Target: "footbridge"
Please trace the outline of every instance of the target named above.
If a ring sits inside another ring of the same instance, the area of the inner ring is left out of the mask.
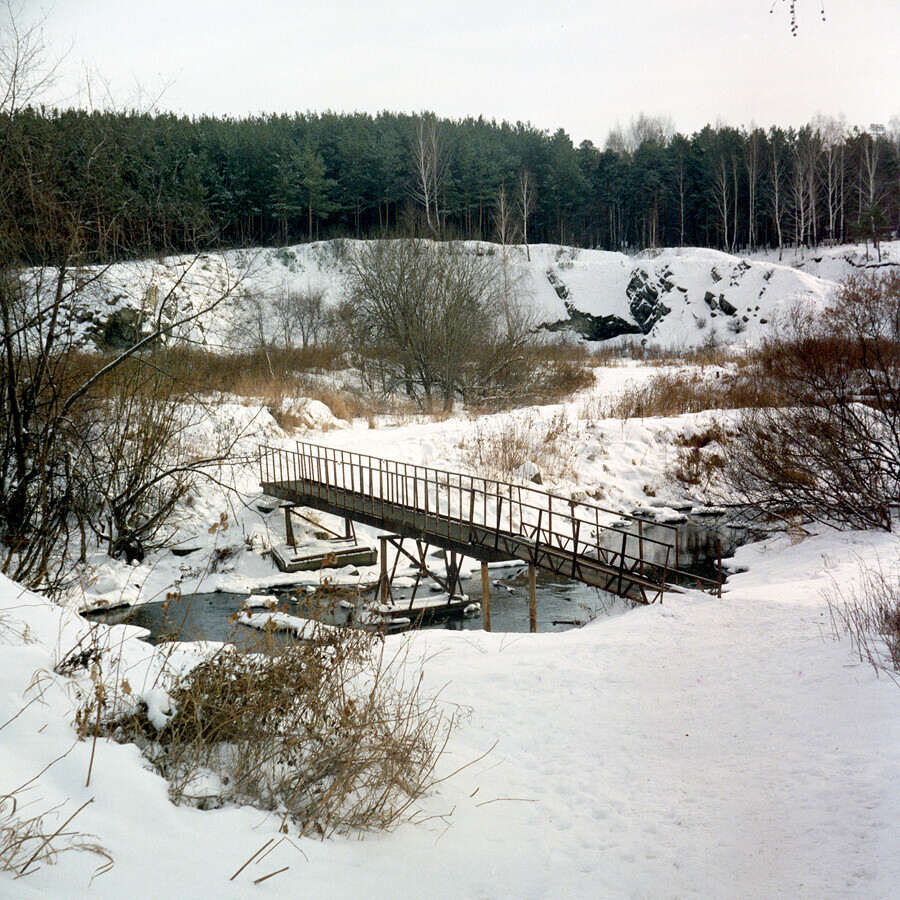
[[[721,584],[680,570],[677,528],[653,523],[653,538],[644,519],[620,514],[589,502],[569,499],[540,489],[298,441],[295,450],[261,446],[259,456],[261,485],[265,493],[292,506],[314,508],[397,535],[399,549],[406,538],[420,544],[419,560],[407,553],[412,562],[425,566],[421,544],[438,547],[452,555],[447,575],[452,589],[457,554],[481,561],[486,590],[486,563],[516,560],[529,564],[532,575],[537,568],[643,603],[661,601],[666,589],[685,577],[705,588],[721,593]],[[385,572],[385,555],[382,551],[382,568]]]

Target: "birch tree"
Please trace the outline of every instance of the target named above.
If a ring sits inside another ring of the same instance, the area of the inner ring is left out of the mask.
[[[729,227],[733,200],[731,185],[731,161],[724,153],[720,153],[713,165],[712,175],[713,181],[714,200],[717,209],[723,237],[723,247],[726,251],[731,248]]]
[[[413,146],[413,162],[415,177],[413,188],[413,196],[424,208],[427,225],[433,237],[440,238],[442,234],[441,212],[439,203],[446,173],[446,161],[441,142],[436,120],[433,116],[419,118],[416,124],[416,131]]]
[[[518,191],[516,199],[517,208],[519,215],[522,238],[526,251],[526,258],[531,261],[528,238],[528,221],[530,216],[534,211],[536,196],[534,181],[527,168],[523,167],[520,172],[518,180]]]
[[[783,231],[787,190],[786,186],[789,169],[787,154],[787,141],[784,132],[776,128],[772,128],[769,135],[769,154],[768,161],[769,165],[767,191],[770,212],[776,227],[779,255],[779,262],[783,257],[784,236]]]
[[[813,127],[818,134],[821,142],[823,165],[823,184],[828,238],[833,241],[843,234],[843,216],[846,128],[842,120],[830,117],[819,116],[813,122]]]
[[[760,129],[755,128],[745,136],[744,151],[744,164],[747,176],[748,192],[748,248],[752,251],[757,247],[757,191],[759,182],[764,139],[764,135]]]

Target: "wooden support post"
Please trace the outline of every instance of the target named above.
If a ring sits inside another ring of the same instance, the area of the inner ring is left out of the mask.
[[[291,548],[296,549],[296,541],[293,529],[291,517],[291,506],[285,506],[284,509],[285,516],[286,542]]]
[[[387,569],[387,538],[383,536],[380,539],[380,555],[381,571],[379,583],[380,593],[380,602],[387,605],[389,597],[389,585]]]
[[[456,594],[459,581],[458,575],[459,571],[459,566],[456,551],[451,551],[450,558],[450,566],[448,569],[448,583],[449,587],[448,594],[448,606]]]
[[[491,632],[490,603],[490,586],[488,566],[486,562],[481,562],[482,599],[483,623],[483,629],[487,632]]]
[[[722,585],[723,581],[722,572],[722,552],[721,541],[718,537],[716,540],[717,561],[718,577],[718,583],[717,590],[719,599],[722,597]]]
[[[643,578],[644,572],[644,555],[643,532],[643,519],[639,519],[638,523],[639,535],[639,549],[638,554],[640,561],[640,573]]]
[[[625,568],[626,549],[627,541],[627,532],[623,532],[622,539],[622,543],[619,568],[618,573],[618,585],[615,593],[620,596],[622,596],[622,592],[623,576]]]
[[[349,518],[345,518],[345,538],[355,540],[355,531],[353,521]]]
[[[536,589],[536,570],[534,565],[530,563],[528,567],[529,608],[529,621],[531,633],[536,633],[537,629]]]

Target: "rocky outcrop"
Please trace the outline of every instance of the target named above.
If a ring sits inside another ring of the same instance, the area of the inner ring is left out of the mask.
[[[565,328],[573,330],[587,340],[604,341],[623,335],[636,334],[643,334],[642,329],[636,324],[628,321],[616,315],[609,315],[597,316],[577,310],[570,303],[566,303],[566,308],[569,314],[569,322],[558,323],[558,327],[549,330],[561,330]]]
[[[661,297],[671,291],[675,286],[670,277],[672,272],[667,268],[652,275],[646,270],[639,268],[634,270],[626,289],[630,310],[641,333],[648,334],[660,319],[671,312],[671,307],[662,302]]]

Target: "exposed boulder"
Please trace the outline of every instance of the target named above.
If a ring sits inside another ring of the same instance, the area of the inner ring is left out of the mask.
[[[622,335],[643,333],[641,327],[614,314],[597,316],[575,309],[572,304],[566,302],[566,308],[569,314],[569,321],[559,323],[555,326],[550,326],[547,330],[556,331],[566,329],[572,329],[586,339],[599,341],[608,340]]]
[[[568,288],[551,266],[546,273],[548,280],[561,300],[566,301],[569,297],[569,293]]]
[[[626,288],[630,311],[643,334],[648,334],[660,319],[671,312],[671,308],[665,305],[660,299],[660,295],[673,289],[674,284],[667,276],[671,274],[666,268],[654,279],[647,270],[636,267]]]

